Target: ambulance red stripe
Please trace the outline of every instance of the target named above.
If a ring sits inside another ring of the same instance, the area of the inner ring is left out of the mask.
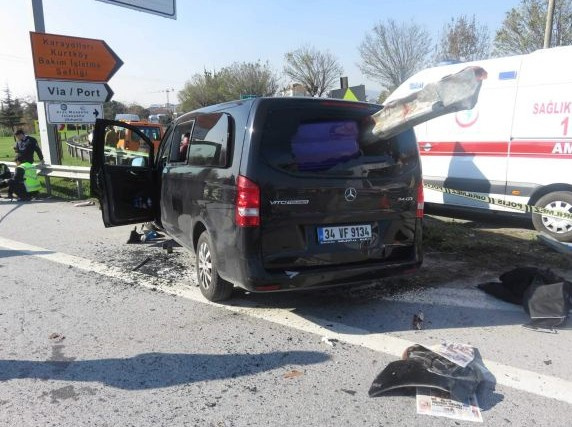
[[[572,159],[572,141],[536,140],[513,140],[512,142],[498,141],[438,142],[419,142],[419,151],[422,156],[508,156],[510,151],[510,157],[554,158],[552,159]]]

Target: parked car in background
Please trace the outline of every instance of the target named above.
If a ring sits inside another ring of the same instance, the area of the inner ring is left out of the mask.
[[[387,140],[371,138],[372,114],[380,109],[380,105],[324,99],[302,98],[257,98],[216,105],[181,115],[167,130],[156,155],[150,150],[148,165],[118,165],[108,161],[104,152],[104,136],[107,129],[120,127],[140,136],[141,143],[151,147],[152,142],[139,127],[131,123],[103,120],[96,121],[94,137],[94,155],[91,177],[92,192],[100,199],[104,224],[110,226],[156,221],[181,245],[196,253],[198,280],[202,294],[212,302],[229,298],[235,285],[254,292],[285,291],[364,283],[392,275],[416,271],[422,262],[423,190],[419,155],[413,131],[409,130]],[[191,140],[187,147],[183,142],[186,135]]]
[[[388,98],[387,102],[406,96],[421,89],[428,83],[472,65],[482,66],[489,75],[483,83],[477,104],[473,109],[439,117],[416,126],[415,131],[422,160],[424,181],[428,185],[456,191],[450,192],[426,188],[425,199],[427,203],[474,210],[520,213],[543,207],[557,215],[533,213],[532,220],[536,229],[564,242],[572,242],[572,176],[570,172],[572,160],[572,74],[569,70],[572,59],[572,45],[536,51],[530,54],[436,67],[419,72],[407,80]],[[467,193],[476,197],[466,197]]]

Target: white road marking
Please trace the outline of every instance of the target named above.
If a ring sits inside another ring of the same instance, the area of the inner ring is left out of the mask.
[[[340,323],[315,318],[301,317],[289,309],[267,308],[221,305],[207,301],[196,287],[184,286],[174,286],[171,282],[140,273],[127,271],[77,256],[66,254],[0,237],[0,247],[61,264],[92,272],[149,288],[158,288],[167,293],[183,297],[195,301],[260,319],[305,332],[314,334],[391,355],[400,358],[405,348],[416,343],[396,337],[386,333],[374,333]],[[563,379],[505,365],[485,358],[483,361],[488,370],[495,376],[498,384],[537,395],[558,400],[572,404],[572,383]]]

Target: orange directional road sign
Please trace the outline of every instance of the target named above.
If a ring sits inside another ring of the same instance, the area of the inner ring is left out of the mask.
[[[30,32],[34,67],[36,79],[46,79],[80,81],[101,82],[107,82],[123,64],[119,58],[103,40],[91,39],[43,33]]]

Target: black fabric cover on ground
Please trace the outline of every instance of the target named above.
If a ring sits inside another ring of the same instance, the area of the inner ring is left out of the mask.
[[[555,327],[564,325],[570,308],[570,299],[572,292],[572,287],[570,283],[565,281],[561,281],[552,283],[544,283],[536,278],[533,282],[527,289],[524,295],[523,302],[524,310],[530,315],[531,321],[527,326],[540,329],[551,329]]]
[[[504,273],[499,276],[500,282],[489,282],[476,285],[482,290],[504,301],[518,305],[522,305],[525,290],[529,287],[537,274],[541,275],[549,281],[553,280],[553,274],[548,271],[544,271],[534,267],[519,267]]]
[[[527,325],[535,329],[550,329],[556,326],[563,326],[571,306],[572,284],[549,270],[544,270],[533,267],[518,267],[499,276],[501,282],[489,282],[477,285],[481,290],[502,300],[515,304],[522,305],[526,313],[530,315],[532,322]]]
[[[414,345],[407,349],[403,360],[391,362],[386,367],[374,380],[369,391],[369,397],[376,397],[388,391],[408,387],[429,387],[449,392],[453,398],[459,401],[463,401],[477,390],[478,386],[484,379],[485,368],[477,359],[473,360],[464,368],[420,345]]]

